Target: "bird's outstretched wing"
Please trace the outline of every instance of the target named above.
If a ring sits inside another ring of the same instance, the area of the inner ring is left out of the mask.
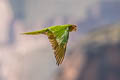
[[[64,28],[60,28],[59,26],[58,30],[56,27],[56,29],[52,28],[49,28],[47,33],[45,34],[47,35],[49,40],[52,45],[53,51],[54,49],[54,53],[56,60],[56,64],[58,65],[62,63],[64,58],[67,44],[69,35],[69,29],[68,31],[69,28],[68,27]]]

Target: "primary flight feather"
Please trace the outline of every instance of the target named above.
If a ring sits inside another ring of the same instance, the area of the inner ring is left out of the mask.
[[[61,25],[53,26],[46,28],[43,29],[38,31],[28,32],[22,34],[31,35],[36,35],[43,34],[47,35],[49,40],[52,45],[53,51],[54,49],[54,53],[56,60],[56,64],[58,65],[62,63],[65,55],[66,49],[67,44],[69,36],[69,32],[74,31],[76,31],[77,27],[76,25],[67,24],[65,25]]]

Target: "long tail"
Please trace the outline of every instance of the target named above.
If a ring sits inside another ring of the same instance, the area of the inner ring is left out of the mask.
[[[47,30],[48,29],[44,29],[42,30],[30,32],[21,33],[21,34],[26,35],[35,35],[44,34]]]

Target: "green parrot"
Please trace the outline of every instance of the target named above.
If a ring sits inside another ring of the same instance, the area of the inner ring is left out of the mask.
[[[54,54],[56,59],[56,63],[59,67],[59,63],[60,65],[63,61],[65,55],[66,49],[67,44],[69,36],[69,32],[74,31],[76,31],[77,27],[76,25],[66,24],[64,25],[50,26],[50,27],[42,29],[42,30],[35,31],[31,32],[26,32],[21,34],[30,35],[36,35],[43,34],[47,35],[50,42],[54,51]]]

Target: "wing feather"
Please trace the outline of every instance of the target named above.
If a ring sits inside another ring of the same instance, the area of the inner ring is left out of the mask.
[[[56,64],[58,65],[62,63],[63,62],[66,50],[67,43],[69,35],[69,33],[68,29],[63,29],[65,30],[61,29],[63,31],[56,31],[57,33],[55,36],[55,31],[53,31],[49,29],[48,28],[48,32],[45,34],[47,35],[52,47],[54,51],[54,53],[56,60]]]

